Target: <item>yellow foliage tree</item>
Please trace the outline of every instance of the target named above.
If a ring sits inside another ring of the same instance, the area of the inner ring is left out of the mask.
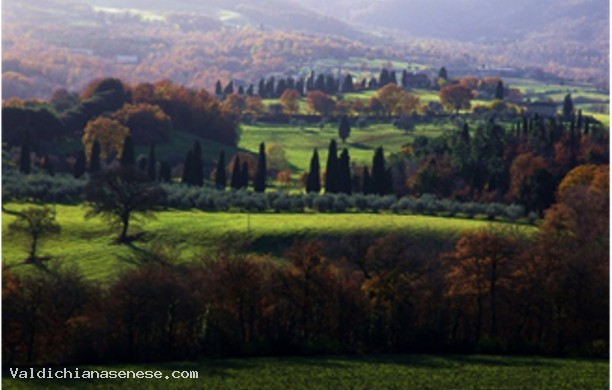
[[[125,138],[130,132],[128,127],[124,126],[115,119],[104,117],[99,117],[88,122],[86,126],[82,140],[88,160],[91,158],[91,153],[93,145],[96,140],[100,143],[101,152],[100,156],[103,160],[113,153],[117,157],[121,155]]]

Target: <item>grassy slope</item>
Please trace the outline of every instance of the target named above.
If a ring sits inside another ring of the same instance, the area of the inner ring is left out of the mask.
[[[142,240],[132,246],[112,244],[116,231],[110,231],[109,225],[99,218],[84,220],[84,208],[79,206],[57,206],[57,219],[63,228],[60,236],[48,239],[40,248],[40,254],[62,259],[69,263],[76,263],[87,278],[103,280],[117,274],[127,267],[133,267],[135,263],[134,256],[148,249],[152,243],[172,243],[182,250],[180,258],[189,259],[194,255],[209,250],[218,244],[219,239],[229,236],[246,235],[250,218],[250,232],[254,250],[260,253],[267,253],[277,256],[282,255],[282,250],[296,236],[314,237],[319,236],[340,236],[353,232],[365,230],[374,233],[403,232],[455,235],[464,230],[486,226],[490,222],[422,216],[406,216],[386,214],[279,214],[271,213],[250,215],[237,213],[206,213],[198,211],[168,211],[158,213],[155,220],[147,221],[144,229],[147,233]],[[9,235],[7,227],[14,217],[3,212],[2,251],[2,261],[18,270],[27,272],[34,266],[21,263],[27,253],[25,249],[27,242],[24,238]],[[6,209],[13,210],[24,206],[9,203]],[[533,227],[520,227],[527,232],[533,231]],[[131,232],[138,231],[137,226]]]
[[[336,139],[339,149],[347,147],[351,157],[351,161],[360,165],[366,164],[371,165],[375,149],[380,146],[384,147],[386,153],[397,153],[403,144],[410,143],[416,135],[426,135],[432,137],[439,136],[445,131],[453,128],[450,123],[445,126],[425,125],[417,125],[415,130],[409,134],[396,128],[390,124],[374,124],[361,129],[353,126],[350,137],[344,145],[338,137],[337,123],[328,124],[322,130],[317,126],[306,126],[302,128],[296,126],[268,124],[263,123],[255,125],[243,125],[240,147],[252,151],[257,151],[260,142],[265,141],[267,145],[277,143],[283,146],[294,173],[300,173],[308,170],[311,156],[314,148],[318,148],[320,160],[323,170],[327,157],[327,149],[331,139]]]
[[[529,357],[467,356],[405,356],[276,358],[206,360],[201,362],[97,367],[87,369],[139,370],[162,370],[164,378],[176,370],[199,371],[199,379],[174,380],[170,379],[92,380],[35,380],[31,381],[8,379],[6,373],[2,382],[6,389],[126,389],[230,389],[234,390],[247,389],[467,389],[607,389],[609,385],[609,365],[607,361],[557,359]]]

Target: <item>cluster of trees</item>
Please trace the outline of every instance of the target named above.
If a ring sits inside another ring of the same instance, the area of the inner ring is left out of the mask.
[[[451,134],[437,138],[416,137],[410,148],[404,148],[405,161],[396,166],[396,172],[403,175],[408,192],[416,194],[430,193],[445,197],[467,200],[516,202],[523,205],[530,211],[541,212],[549,207],[553,201],[552,195],[561,179],[571,170],[580,164],[609,164],[608,133],[590,119],[578,114],[572,114],[569,122],[553,118],[525,117],[508,129],[492,120],[480,125],[471,132],[466,123],[461,129]]]
[[[286,253],[288,264],[282,265],[261,255],[243,255],[237,250],[241,237],[226,237],[216,255],[204,255],[189,265],[177,262],[178,252],[171,246],[156,244],[133,259],[139,266],[105,285],[88,282],[71,269],[19,274],[10,269],[3,269],[3,354],[6,364],[95,363],[193,359],[211,355],[244,355],[387,352],[414,353],[482,352],[607,355],[608,349],[609,262],[609,167],[587,165],[572,170],[561,183],[555,204],[547,213],[541,230],[530,238],[505,230],[487,229],[463,232],[457,240],[426,233],[408,236],[396,234],[380,237],[358,234],[338,240],[296,242]]]
[[[32,152],[48,153],[55,143],[66,138],[81,138],[89,158],[94,142],[100,142],[102,158],[120,156],[125,135],[130,134],[135,145],[148,145],[152,142],[166,142],[172,130],[181,130],[211,140],[233,146],[237,145],[239,138],[239,123],[242,112],[234,107],[223,103],[204,90],[191,90],[168,81],[161,81],[154,83],[145,83],[129,86],[117,78],[94,79],[78,97],[64,90],[57,90],[48,102],[26,102],[13,98],[3,104],[3,139],[7,146],[16,146],[21,144],[28,131]]]

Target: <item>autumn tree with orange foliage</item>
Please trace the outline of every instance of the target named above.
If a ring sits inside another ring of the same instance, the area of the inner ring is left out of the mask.
[[[387,84],[377,92],[376,96],[382,107],[383,114],[388,117],[392,115],[396,115],[409,114],[418,110],[419,98],[407,92],[395,84]]]
[[[282,106],[285,113],[291,115],[299,113],[299,101],[300,97],[299,92],[294,89],[286,89],[281,96],[279,101]]]
[[[123,125],[129,128],[133,141],[138,145],[150,145],[151,142],[163,142],[168,140],[172,126],[172,120],[159,106],[146,103],[138,103],[136,104],[127,104],[113,114],[113,118],[117,120]]]
[[[439,97],[440,101],[447,110],[451,111],[453,110],[457,113],[462,109],[469,109],[471,106],[471,101],[473,97],[473,92],[468,88],[462,85],[450,85],[441,89]]]
[[[450,298],[460,300],[462,308],[466,311],[475,310],[474,338],[477,343],[483,335],[483,328],[484,316],[488,312],[488,336],[493,338],[497,336],[498,323],[499,297],[507,287],[511,287],[511,275],[518,246],[518,239],[505,231],[498,231],[490,229],[483,229],[476,231],[465,231],[455,245],[455,251],[446,256],[449,266],[449,271],[446,277],[448,285],[448,294]]]
[[[336,102],[328,95],[320,91],[308,91],[306,98],[307,104],[310,110],[324,116],[330,116],[334,111],[336,106]]]
[[[94,142],[98,141],[101,147],[100,156],[103,160],[110,156],[117,158],[121,155],[123,148],[123,144],[126,137],[130,132],[129,128],[123,125],[117,120],[106,117],[99,117],[88,122],[83,135],[82,140],[87,158],[91,159],[91,153]]]

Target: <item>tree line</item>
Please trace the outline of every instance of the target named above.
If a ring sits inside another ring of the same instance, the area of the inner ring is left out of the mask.
[[[351,235],[338,240],[296,241],[285,254],[289,264],[281,265],[260,255],[246,255],[236,249],[241,237],[226,237],[216,254],[201,255],[190,263],[178,262],[172,246],[156,243],[133,259],[138,266],[105,285],[84,280],[75,269],[50,266],[50,272],[19,274],[5,267],[3,271],[3,353],[5,364],[98,364],[108,362],[144,362],[201,358],[205,356],[238,356],[323,353],[445,353],[468,352],[606,356],[608,349],[608,327],[609,173],[607,168],[590,165],[574,168],[560,184],[555,203],[547,212],[541,230],[530,237],[505,230],[485,229],[463,232],[457,239],[430,234],[373,236],[366,234]]]

